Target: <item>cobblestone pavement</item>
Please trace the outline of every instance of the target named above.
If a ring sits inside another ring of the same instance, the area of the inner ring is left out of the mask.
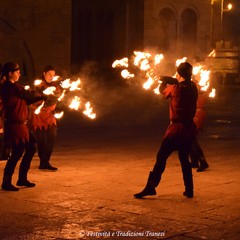
[[[155,155],[159,146],[164,125],[120,126],[93,126],[73,125],[69,127],[60,123],[57,143],[51,161],[53,165],[59,168],[55,173],[38,169],[39,161],[36,154],[33,160],[29,174],[29,179],[37,184],[35,188],[23,188],[18,192],[7,192],[0,189],[0,239],[12,240],[19,239],[95,239],[99,238],[110,239],[173,239],[180,240],[191,239],[238,240],[240,235],[239,226],[239,172],[240,162],[239,113],[234,109],[239,107],[237,103],[234,108],[230,105],[210,105],[208,123],[200,139],[210,166],[205,172],[199,173],[193,170],[195,189],[195,195],[193,199],[185,198],[182,194],[184,189],[179,161],[175,152],[169,159],[161,182],[157,189],[157,196],[149,197],[142,199],[134,199],[133,194],[141,190],[145,185],[149,173],[155,161]],[[5,161],[0,161],[0,167],[1,173],[5,165]],[[14,184],[17,179],[17,167],[13,179]]]

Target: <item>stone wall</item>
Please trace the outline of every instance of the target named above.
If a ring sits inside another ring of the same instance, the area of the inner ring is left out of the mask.
[[[42,70],[45,65],[50,64],[56,66],[56,71],[68,71],[70,66],[70,53],[71,31],[71,0],[23,0],[19,1],[11,0],[0,0],[0,63],[4,63],[8,61],[14,61],[19,63],[22,68],[22,77],[27,81],[41,75]]]

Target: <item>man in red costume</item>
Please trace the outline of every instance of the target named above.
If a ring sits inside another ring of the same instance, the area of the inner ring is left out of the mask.
[[[135,198],[141,198],[148,195],[156,195],[156,191],[155,189],[158,185],[160,181],[166,165],[166,161],[173,151],[178,151],[179,160],[180,160],[185,188],[183,195],[189,198],[193,198],[193,186],[192,171],[189,159],[189,155],[193,140],[194,140],[196,132],[196,126],[193,120],[196,110],[196,106],[198,95],[198,91],[195,83],[191,81],[192,69],[192,65],[187,62],[185,62],[178,65],[176,79],[169,77],[161,77],[162,83],[160,87],[160,91],[164,98],[165,99],[170,98],[170,123],[163,138],[157,157],[155,165],[149,176],[146,186],[142,191],[134,195]]]
[[[2,185],[2,189],[9,191],[17,191],[20,189],[11,184],[13,174],[17,163],[19,159],[23,156],[20,166],[18,179],[17,186],[35,187],[35,184],[27,180],[27,175],[31,161],[36,151],[35,146],[35,142],[33,136],[29,134],[29,130],[27,125],[28,121],[28,110],[27,105],[35,102],[41,100],[39,99],[44,99],[43,95],[36,94],[36,92],[32,91],[28,91],[24,89],[24,87],[17,83],[21,75],[19,65],[15,63],[9,62],[3,66],[1,77],[1,80],[5,79],[1,86],[1,94],[3,106],[4,116],[4,138],[9,147],[11,145],[11,154],[5,166],[3,180]]]

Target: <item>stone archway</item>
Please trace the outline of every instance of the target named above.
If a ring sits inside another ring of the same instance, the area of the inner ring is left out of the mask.
[[[160,27],[159,32],[160,30],[159,47],[160,49],[166,51],[172,51],[176,50],[177,42],[177,23],[175,14],[173,10],[169,8],[165,8],[161,10],[159,14],[159,25]]]
[[[182,12],[181,17],[180,37],[179,39],[180,43],[180,49],[185,56],[189,56],[193,57],[196,55],[197,47],[197,15],[195,11],[193,9],[187,8]]]

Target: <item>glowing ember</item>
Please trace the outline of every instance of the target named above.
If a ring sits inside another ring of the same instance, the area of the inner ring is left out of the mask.
[[[80,105],[80,98],[76,96],[75,96],[73,100],[72,99],[70,106],[69,104],[69,108],[76,110],[78,110]]]
[[[55,113],[54,116],[55,118],[59,119],[63,116],[64,112],[63,111],[59,113]]]
[[[25,91],[26,90],[29,90],[31,88],[29,87],[31,86],[28,85],[24,86]]]
[[[85,115],[92,119],[95,119],[96,118],[96,114],[92,112],[93,110],[91,106],[90,108],[90,102],[87,102],[85,105],[85,110],[83,112]]]

